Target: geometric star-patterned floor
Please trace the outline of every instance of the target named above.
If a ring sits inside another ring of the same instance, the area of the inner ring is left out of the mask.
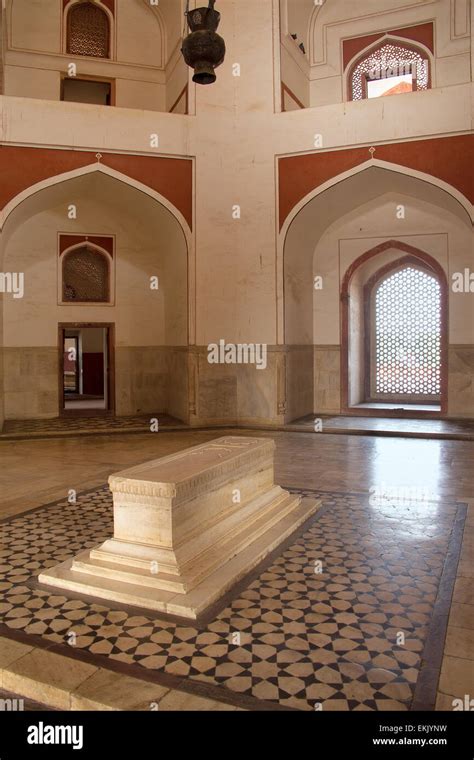
[[[324,505],[312,523],[271,561],[271,565],[259,569],[212,620],[202,627],[161,619],[154,614],[62,594],[35,585],[39,572],[97,544],[112,534],[112,499],[106,486],[78,496],[75,505],[63,500],[3,522],[4,546],[0,554],[2,630],[10,636],[33,637],[36,642],[73,656],[92,655],[103,668],[120,663],[136,676],[145,672],[154,679],[178,677],[182,688],[192,691],[197,684],[207,684],[222,700],[239,702],[271,709],[276,705],[304,710],[409,710],[416,703],[424,651],[435,657],[442,652],[444,635],[436,616],[438,591],[447,555],[453,563],[460,546],[460,533],[452,529],[462,521],[463,505],[420,501],[371,505],[368,495],[329,493],[292,489],[305,495],[320,496]],[[434,702],[436,682],[428,696],[424,693],[424,703]]]

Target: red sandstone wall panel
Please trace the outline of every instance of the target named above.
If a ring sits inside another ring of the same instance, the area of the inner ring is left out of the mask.
[[[421,25],[394,30],[390,30],[385,33],[381,33],[348,39],[343,41],[343,57],[344,71],[352,58],[370,45],[383,38],[387,34],[402,38],[423,44],[432,52],[434,52],[434,40],[433,23],[429,22]]]
[[[60,174],[97,163],[96,152],[5,146],[0,146],[0,208],[2,208],[19,193],[36,183]],[[101,160],[102,164],[138,181],[162,195],[179,210],[192,229],[192,187],[193,167],[191,159],[172,158],[108,153],[103,153]]]
[[[474,181],[472,172],[474,136],[470,135],[376,145],[375,158],[423,172],[448,183],[461,192],[469,201],[474,202]],[[299,155],[279,158],[279,209],[280,229],[293,207],[310,192],[331,179],[365,162],[370,159],[368,147],[364,147]]]
[[[113,259],[114,253],[114,238],[111,236],[83,235],[74,235],[60,234],[59,239],[59,256],[67,249],[73,246],[87,241],[100,247],[107,251]]]

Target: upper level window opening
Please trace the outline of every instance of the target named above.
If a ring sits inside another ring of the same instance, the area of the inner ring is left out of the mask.
[[[430,83],[430,70],[429,59],[414,47],[393,41],[386,41],[364,54],[352,67],[349,74],[349,97],[353,100],[358,100],[429,89]]]
[[[103,81],[91,79],[68,78],[64,78],[62,82],[61,101],[84,103],[109,106],[112,105],[112,83],[109,81]]]
[[[97,5],[90,2],[79,2],[70,8],[67,18],[67,53],[75,55],[105,58],[110,57],[110,27],[107,13]]]

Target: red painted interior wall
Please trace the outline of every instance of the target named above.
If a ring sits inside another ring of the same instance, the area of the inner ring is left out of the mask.
[[[102,396],[104,393],[104,355],[101,353],[82,353],[83,385],[83,395],[97,395]]]
[[[343,41],[343,60],[344,70],[355,55],[381,39],[387,34],[402,38],[423,44],[432,52],[434,52],[434,36],[433,23],[429,22],[411,27],[385,31],[387,32],[347,39]]]
[[[0,146],[0,208],[2,208],[19,193],[40,181],[83,167],[97,164],[96,152],[10,146]],[[166,158],[159,156],[141,156],[124,154],[104,153],[101,159],[102,164],[140,182],[163,196],[179,210],[192,229],[193,215],[192,191],[193,187],[193,164],[191,159],[181,158]]]
[[[451,137],[409,141],[377,145],[374,158],[407,167],[431,175],[444,181],[460,191],[469,201],[474,201],[474,185],[472,167],[474,163],[474,135],[461,135]],[[311,153],[279,158],[279,207],[280,229],[293,207],[310,192],[334,177],[370,160],[369,146],[331,151],[316,151]]]

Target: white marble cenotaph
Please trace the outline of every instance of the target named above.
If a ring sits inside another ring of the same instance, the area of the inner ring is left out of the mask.
[[[268,439],[248,437],[222,437],[210,442],[139,465],[110,476],[109,485],[113,495],[114,535],[101,545],[40,574],[39,582],[69,591],[195,620],[287,538],[319,508],[319,501],[290,494],[274,483],[274,442]]]

